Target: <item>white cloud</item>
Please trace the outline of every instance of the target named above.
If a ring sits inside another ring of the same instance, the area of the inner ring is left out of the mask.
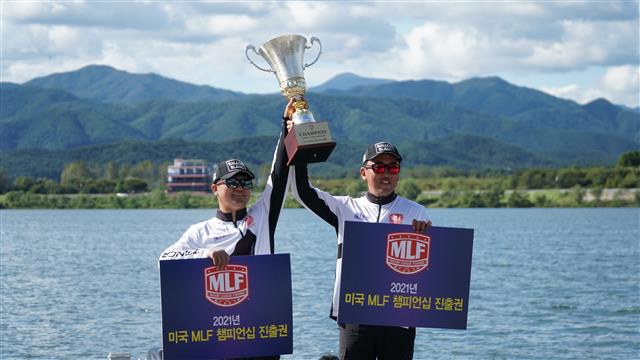
[[[605,73],[596,83],[591,86],[581,86],[577,84],[571,84],[553,87],[542,87],[541,90],[558,97],[571,99],[581,104],[584,104],[599,98],[605,98],[611,102],[618,104],[624,104],[632,107],[636,107],[640,106],[640,67],[625,66],[607,68]]]
[[[617,92],[628,92],[633,90],[637,91],[639,87],[640,68],[628,66],[620,66],[618,67],[613,67],[608,69],[602,80],[604,87],[609,90]]]
[[[433,77],[455,79],[459,79],[478,72],[488,44],[487,38],[473,29],[452,28],[435,24],[427,23],[410,31],[405,37],[404,49],[399,51],[395,58],[390,58],[390,62],[397,63],[396,67],[400,74],[410,77],[422,77],[426,75]]]
[[[608,69],[602,80],[602,87],[606,95],[605,97],[622,104],[628,104],[635,107],[640,106],[640,66],[620,66],[616,67],[612,67]]]
[[[579,85],[575,84],[569,84],[564,86],[552,87],[544,87],[540,88],[540,90],[557,97],[567,99],[573,100],[580,104],[584,104],[589,102],[597,98],[603,97],[602,91],[595,89],[582,89]]]
[[[534,53],[524,62],[530,65],[551,70],[561,70],[572,69],[594,65],[616,64],[638,61],[638,33],[633,24],[625,22],[607,22],[589,23],[582,21],[564,21],[562,37],[550,43],[542,42],[535,46]]]
[[[489,76],[497,74],[563,74],[598,67],[612,67],[610,78],[620,77],[618,68],[636,68],[639,62],[638,6],[637,2],[388,2],[198,2],[10,2],[2,1],[2,81],[24,82],[34,77],[95,63],[107,64],[130,71],[153,72],[182,80],[248,92],[276,91],[275,79],[254,69],[244,60],[244,46],[251,43],[257,46],[278,35],[292,33],[321,38],[324,47],[321,59],[307,74],[309,83],[315,85],[339,73],[349,71],[362,75],[402,80],[431,78],[456,81],[473,76]],[[564,84],[580,83],[575,89],[556,87],[557,93],[573,94],[571,98],[601,93],[603,97],[620,99],[634,86],[618,80],[605,80],[594,77],[590,86],[567,78]],[[317,50],[312,48],[306,56],[308,62]]]

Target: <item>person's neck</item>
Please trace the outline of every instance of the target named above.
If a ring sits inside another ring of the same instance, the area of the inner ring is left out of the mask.
[[[378,196],[371,194],[373,193],[367,192],[366,196],[369,201],[375,204],[384,205],[385,205],[392,202],[397,196],[398,195],[394,192],[388,195]]]
[[[222,208],[218,210],[217,217],[222,220],[225,221],[235,222],[244,218],[245,217],[247,212],[245,208],[239,210],[223,209]]]

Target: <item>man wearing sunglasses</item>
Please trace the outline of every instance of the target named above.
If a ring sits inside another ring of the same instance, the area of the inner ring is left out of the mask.
[[[368,146],[363,156],[360,172],[361,179],[367,183],[368,192],[362,197],[354,198],[347,196],[335,196],[313,187],[309,181],[306,165],[297,165],[291,172],[293,194],[300,203],[335,228],[338,240],[336,272],[333,300],[330,317],[337,321],[339,300],[342,257],[342,247],[345,221],[354,221],[380,223],[412,224],[414,231],[424,234],[431,225],[426,209],[421,205],[397,195],[395,191],[399,179],[402,157],[395,146],[387,142],[379,142]],[[364,325],[354,324],[339,324],[340,340],[339,347],[340,359],[372,360],[379,359],[409,360],[413,358],[415,328]],[[289,121],[287,125],[289,130],[293,124]]]
[[[217,197],[219,206],[216,215],[208,220],[190,226],[178,241],[161,254],[160,260],[192,258],[211,258],[215,266],[221,270],[230,262],[230,256],[242,255],[274,254],[274,237],[277,221],[282,208],[288,183],[288,169],[284,144],[284,136],[287,130],[285,121],[283,120],[280,137],[275,150],[270,174],[262,194],[250,208],[246,207],[252,191],[255,174],[239,159],[229,159],[216,164],[212,178],[211,192]],[[277,360],[280,356],[268,356],[244,359]],[[292,107],[292,101],[287,105],[287,109]]]
[[[216,164],[212,178],[211,192],[217,197],[219,206],[216,215],[208,220],[191,225],[178,241],[162,253],[160,260],[210,257],[220,270],[230,262],[230,256],[239,255],[270,254],[274,253],[274,237],[277,221],[283,205],[287,185],[288,171],[286,164],[286,152],[284,148],[284,134],[286,130],[286,124],[283,120],[282,130],[275,151],[270,174],[261,197],[247,210],[247,204],[251,195],[255,174],[239,159],[229,159]]]

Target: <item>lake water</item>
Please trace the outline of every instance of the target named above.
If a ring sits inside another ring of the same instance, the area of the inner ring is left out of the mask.
[[[640,359],[640,209],[432,209],[431,214],[434,225],[475,228],[475,236],[467,330],[418,329],[414,359]],[[1,210],[0,250],[0,358],[5,359],[106,359],[109,352],[129,352],[135,357],[144,357],[148,349],[161,346],[162,338],[157,258],[164,249],[176,240],[189,225],[213,216],[214,210]],[[276,251],[291,253],[292,265],[294,317],[294,353],[282,359],[318,359],[321,354],[336,350],[338,332],[334,321],[328,318],[335,268],[335,235],[330,227],[301,209],[287,209],[282,214],[277,235]]]

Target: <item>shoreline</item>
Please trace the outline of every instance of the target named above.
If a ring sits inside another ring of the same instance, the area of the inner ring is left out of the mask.
[[[576,208],[580,207],[597,208],[640,207],[640,189],[604,189],[598,190],[575,188],[571,189],[553,189],[507,190],[500,193],[489,190],[440,190],[422,191],[414,200],[429,208]],[[208,193],[167,193],[157,190],[153,192],[129,194],[40,194],[16,191],[0,195],[0,209],[198,209],[217,208],[217,201]],[[288,194],[283,208],[298,208],[302,207]],[[250,206],[261,193],[253,193],[248,205]]]

